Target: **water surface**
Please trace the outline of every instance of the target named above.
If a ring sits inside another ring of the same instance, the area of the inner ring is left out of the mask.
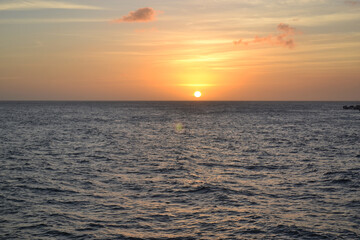
[[[0,102],[0,238],[5,239],[192,239],[360,239],[360,112],[342,110],[342,102]]]

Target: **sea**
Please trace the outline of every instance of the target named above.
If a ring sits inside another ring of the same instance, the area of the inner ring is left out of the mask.
[[[359,102],[157,102],[20,102],[0,102],[0,239],[280,239],[360,239],[360,111],[344,110],[342,105],[359,104]]]

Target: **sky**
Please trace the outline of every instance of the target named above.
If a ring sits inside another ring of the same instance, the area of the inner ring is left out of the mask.
[[[127,0],[50,0],[0,0],[0,100],[177,100],[194,100],[194,91],[202,91],[201,100],[258,101],[353,101],[360,100],[360,0]]]

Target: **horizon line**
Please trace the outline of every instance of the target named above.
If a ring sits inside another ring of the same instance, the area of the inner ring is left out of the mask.
[[[360,98],[359,100],[0,100],[0,102],[360,102]]]

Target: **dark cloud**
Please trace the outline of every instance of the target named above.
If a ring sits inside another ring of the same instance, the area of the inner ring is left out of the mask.
[[[295,32],[295,28],[291,27],[287,24],[280,23],[277,27],[278,30],[281,31],[282,31],[289,34],[294,34]]]
[[[128,15],[121,17],[123,18],[113,20],[113,22],[121,23],[122,22],[147,22],[154,21],[156,16],[156,12],[153,8],[147,7],[143,8],[141,8],[135,11],[131,11]]]
[[[280,23],[277,27],[278,32],[274,35],[269,35],[265,37],[261,37],[255,36],[255,38],[251,40],[246,40],[240,39],[233,42],[236,45],[244,45],[246,46],[252,44],[257,44],[266,43],[272,45],[285,46],[283,47],[294,48],[295,46],[294,35],[298,34],[299,32],[294,28],[289,26],[288,24]]]

